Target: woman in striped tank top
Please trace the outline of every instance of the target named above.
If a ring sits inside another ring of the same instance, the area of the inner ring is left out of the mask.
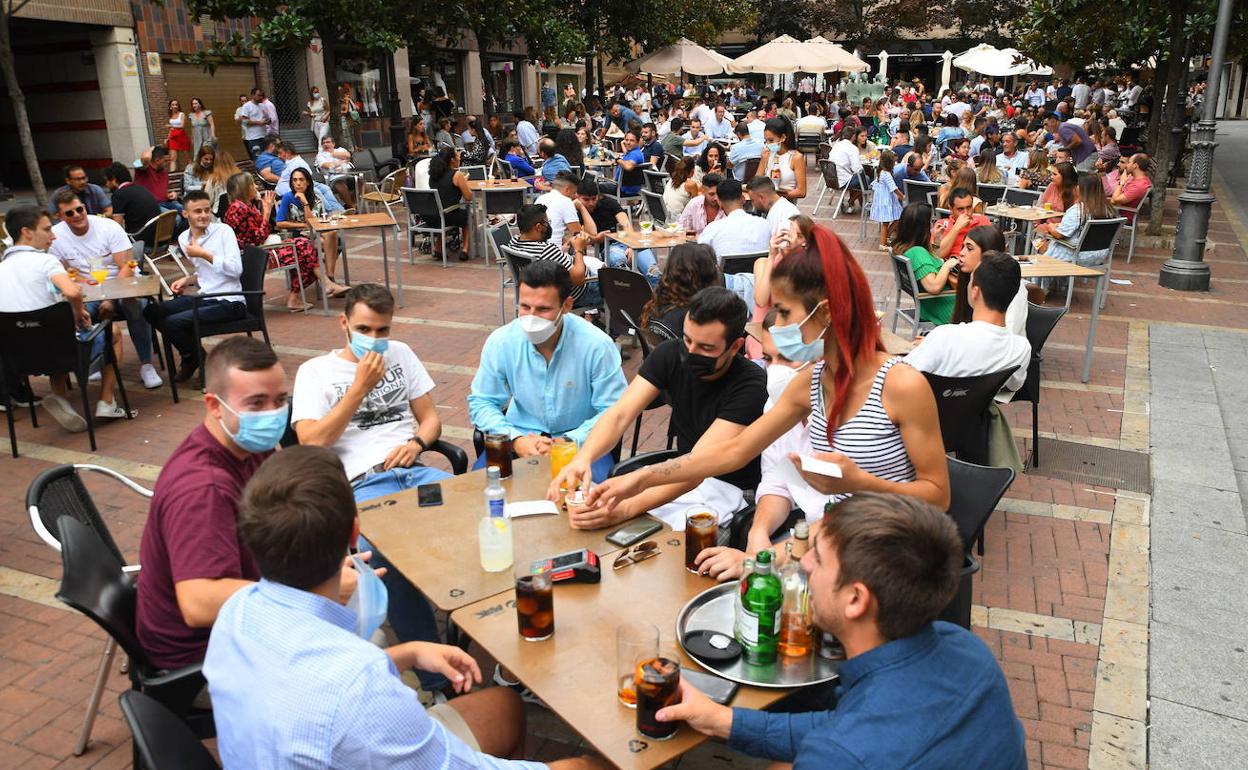
[[[781,354],[792,360],[818,362],[794,377],[775,406],[731,441],[696,449],[687,455],[608,480],[591,490],[589,503],[626,499],[655,484],[690,482],[734,470],[746,464],[797,424],[808,418],[814,457],[837,464],[843,473],[841,479],[800,471],[804,479],[819,493],[839,498],[858,492],[893,492],[921,498],[943,509],[949,505],[949,480],[934,396],[924,376],[883,350],[870,289],[862,269],[842,241],[827,227],[815,226],[811,246],[776,265],[771,277],[772,301],[779,317],[770,332]]]

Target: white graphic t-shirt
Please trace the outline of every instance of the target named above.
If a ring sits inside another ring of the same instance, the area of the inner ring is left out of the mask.
[[[410,401],[431,392],[434,382],[410,347],[392,338],[384,355],[386,372],[358,408],[341,436],[332,448],[343,462],[348,480],[354,478],[385,459],[392,450],[415,436],[418,426],[410,408]],[[338,350],[309,360],[297,369],[292,404],[291,422],[322,419],[345,395],[354,381],[357,365],[341,357]]]

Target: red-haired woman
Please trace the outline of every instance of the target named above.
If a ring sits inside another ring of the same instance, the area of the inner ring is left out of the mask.
[[[843,242],[828,228],[816,225],[809,248],[783,259],[770,274],[771,298],[779,317],[770,332],[779,352],[790,360],[815,362],[794,376],[775,406],[731,441],[696,449],[693,453],[602,482],[591,490],[588,503],[626,499],[651,486],[673,483],[688,483],[741,468],[800,422],[807,420],[814,457],[838,464],[843,475],[837,478],[800,471],[809,486],[834,501],[857,492],[891,492],[919,497],[943,509],[949,505],[950,486],[934,396],[924,376],[883,350],[871,293],[865,274]],[[572,488],[589,479],[588,458],[577,457],[555,482]],[[716,576],[732,578],[731,571]]]

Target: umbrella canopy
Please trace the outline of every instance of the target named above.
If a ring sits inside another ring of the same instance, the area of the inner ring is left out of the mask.
[[[692,41],[682,37],[677,42],[639,58],[628,65],[630,69],[636,72],[646,72],[660,74],[673,74],[683,72],[703,76],[715,75],[725,72],[732,60],[716,52],[702,47]]]
[[[801,41],[787,35],[783,35],[734,60],[729,71],[734,73],[787,74],[799,72],[820,73],[840,70],[853,71],[865,70],[867,65],[828,41]]]
[[[816,70],[820,72],[832,71],[861,72],[869,69],[869,64],[837,44],[830,41],[819,35],[806,41],[806,46],[812,47],[831,60],[835,66],[825,70]]]
[[[988,44],[981,44],[953,58],[952,63],[959,68],[965,70],[995,77],[1002,77],[1031,74],[1042,75],[1051,75],[1053,71],[1048,67],[1042,67],[1013,48],[1000,50]]]

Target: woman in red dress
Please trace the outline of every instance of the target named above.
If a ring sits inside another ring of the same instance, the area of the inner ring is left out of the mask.
[[[168,118],[169,131],[167,143],[170,157],[170,167],[176,169],[183,168],[179,161],[186,159],[179,154],[184,152],[188,158],[192,148],[190,137],[187,131],[187,119],[177,99],[171,99],[169,103]]]
[[[226,184],[230,203],[222,220],[234,230],[240,247],[262,246],[271,235],[270,220],[275,203],[274,192],[268,191],[262,196],[258,194],[253,178],[249,173],[241,172],[232,176]],[[318,257],[310,241],[304,236],[289,238],[293,245],[274,250],[270,254],[270,266],[288,266],[298,259],[299,273],[290,273],[290,283],[287,307],[292,313],[310,309],[312,305],[303,303],[300,297],[300,275],[305,288],[318,282]],[[326,279],[324,290],[329,293],[343,292],[348,288]]]

